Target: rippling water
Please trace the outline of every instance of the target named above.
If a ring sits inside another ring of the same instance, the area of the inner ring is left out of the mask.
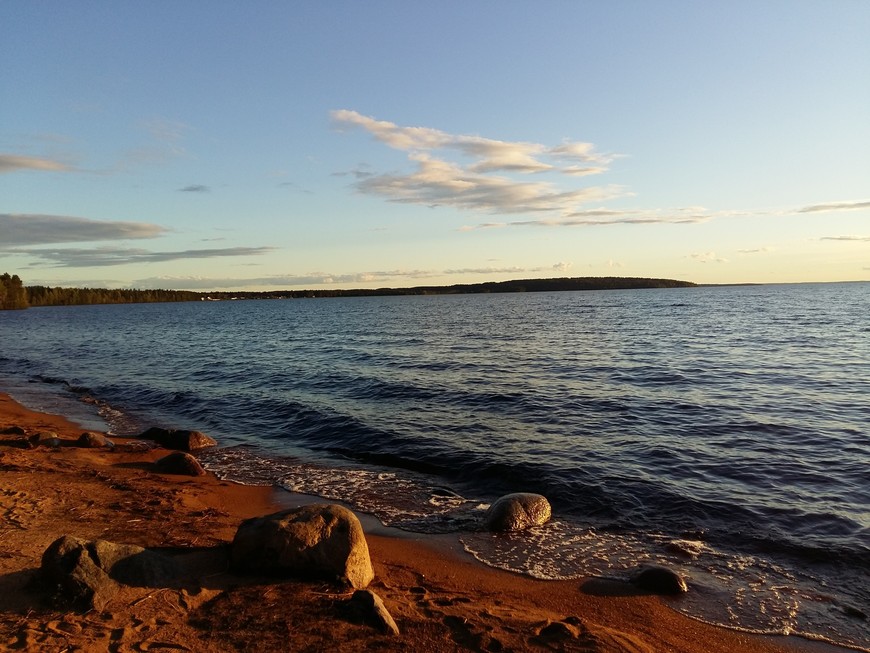
[[[796,632],[866,648],[870,643],[870,283],[522,294],[298,300],[48,308],[0,314],[0,383],[32,404],[69,413],[97,406],[116,434],[131,434],[152,423],[202,429],[226,446],[205,459],[218,474],[245,482],[278,483],[289,489],[347,501],[397,527],[424,532],[459,532],[467,550],[489,564],[552,579],[597,574],[621,577],[640,561],[658,560],[680,568],[691,578],[692,591],[673,606],[716,623],[766,632]],[[495,536],[476,530],[484,507],[499,494],[520,489],[548,495],[556,514],[553,523],[523,535]],[[92,402],[72,407],[74,397]]]

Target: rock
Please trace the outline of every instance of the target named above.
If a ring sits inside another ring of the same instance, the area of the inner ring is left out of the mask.
[[[21,427],[17,425],[13,425],[3,429],[0,433],[4,434],[15,435],[26,435],[26,431]]]
[[[374,577],[367,544],[360,522],[350,510],[334,504],[314,504],[246,520],[239,526],[231,547],[232,564],[236,570],[261,573],[278,573],[306,577],[336,578],[356,589],[365,588]]]
[[[113,448],[115,443],[102,434],[90,432],[85,432],[80,435],[76,443],[76,446],[86,448]]]
[[[176,429],[165,429],[157,427],[152,427],[138,436],[139,438],[153,440],[165,448],[183,451],[194,451],[214,446],[216,445],[216,441],[210,437],[199,431]]]
[[[377,628],[386,634],[401,635],[398,627],[380,597],[372,591],[367,589],[355,590],[350,600],[351,606],[361,619]]]
[[[513,493],[502,497],[492,504],[486,513],[484,518],[487,529],[491,531],[518,531],[546,523],[551,518],[551,507],[547,499],[542,495],[530,493]]]
[[[176,562],[170,558],[133,545],[118,544],[102,540],[89,541],[66,535],[54,541],[42,555],[41,570],[43,577],[60,588],[64,602],[75,604],[86,609],[102,609],[117,592],[119,583],[143,587],[154,587],[173,585],[179,571]]]
[[[557,622],[549,622],[538,630],[537,635],[543,639],[552,640],[557,640],[578,639],[580,632],[577,627],[567,622],[559,621]]]
[[[688,588],[685,579],[678,573],[664,566],[652,565],[640,567],[632,576],[630,581],[638,587],[657,594],[670,595],[674,595],[687,592]]]
[[[160,473],[193,476],[201,476],[206,475],[206,471],[194,456],[185,452],[177,451],[157,460],[154,464],[155,470]]]
[[[31,447],[35,448],[40,446],[44,446],[52,448],[56,448],[60,446],[60,439],[56,433],[47,431],[41,431],[32,435],[27,438]]]

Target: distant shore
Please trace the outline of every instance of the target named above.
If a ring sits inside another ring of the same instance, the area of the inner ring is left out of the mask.
[[[697,286],[692,282],[668,279],[621,277],[576,277],[567,278],[528,279],[442,286],[419,286],[408,288],[276,290],[272,291],[222,291],[200,292],[184,290],[152,290],[26,286],[20,289],[23,293],[20,299],[6,308],[22,309],[27,307],[81,305],[236,300],[265,299],[297,299],[343,297],[437,295],[604,290],[688,287]]]
[[[33,412],[0,393],[0,514],[4,514],[0,572],[0,646],[30,650],[146,650],[155,646],[193,651],[360,650],[549,650],[721,653],[841,650],[787,637],[762,637],[707,625],[674,612],[665,601],[623,584],[591,579],[584,581],[542,581],[486,567],[465,554],[451,538],[412,536],[395,537],[362,514],[376,577],[372,587],[383,599],[403,634],[395,639],[347,617],[345,592],[328,584],[278,579],[243,579],[227,572],[224,550],[242,519],[313,500],[271,488],[234,485],[212,477],[180,477],[154,473],[150,464],[167,451],[142,447],[140,442],[115,438],[115,449],[84,449],[72,445],[83,429],[62,417]],[[102,612],[76,613],[50,606],[35,580],[44,548],[63,534],[135,544],[168,552],[184,563],[185,589],[125,587]],[[47,431],[58,434],[62,447],[27,449],[14,446],[24,435]]]

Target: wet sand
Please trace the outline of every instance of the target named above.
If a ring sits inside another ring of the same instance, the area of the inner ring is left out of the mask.
[[[463,552],[452,537],[398,535],[361,514],[376,576],[370,588],[381,597],[402,633],[389,636],[358,620],[346,606],[351,592],[328,583],[236,576],[227,569],[227,546],[241,520],[312,500],[272,488],[241,486],[208,476],[190,477],[154,473],[150,463],[168,453],[165,449],[141,447],[141,442],[116,438],[114,449],[85,449],[73,445],[84,429],[62,417],[33,412],[0,393],[0,650],[57,651],[319,651],[323,650],[498,651],[542,650],[708,653],[844,651],[791,637],[762,637],[703,624],[672,610],[665,599],[643,593],[629,585],[599,580],[542,581],[486,567]],[[170,554],[180,562],[183,576],[174,587],[124,587],[101,611],[75,612],[52,602],[38,575],[42,552],[63,534],[148,547]],[[61,439],[61,447],[21,448],[22,432],[54,431]]]

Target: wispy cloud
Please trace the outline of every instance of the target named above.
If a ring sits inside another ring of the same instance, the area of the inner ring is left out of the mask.
[[[870,201],[866,200],[860,201],[842,201],[819,204],[807,206],[798,209],[796,213],[832,212],[830,211],[848,211],[866,209],[870,208]]]
[[[62,243],[154,238],[167,232],[167,228],[149,223],[118,221],[101,221],[78,217],[35,214],[0,214],[0,249],[28,245],[40,245]]]
[[[570,214],[586,203],[622,196],[625,191],[614,186],[575,188],[564,187],[548,181],[526,181],[516,176],[548,173],[574,177],[601,174],[615,155],[598,153],[590,143],[567,141],[555,146],[519,141],[503,141],[470,135],[456,135],[427,127],[403,127],[391,122],[375,119],[350,110],[338,110],[330,113],[335,127],[363,129],[389,147],[406,152],[413,169],[409,172],[371,174],[367,168],[353,172],[357,177],[354,187],[360,192],[384,197],[393,202],[452,207],[496,214],[539,213]]]
[[[668,210],[614,210],[602,208],[573,212],[566,216],[545,217],[539,219],[481,223],[477,225],[468,225],[461,227],[460,231],[509,227],[584,227],[605,226],[623,224],[632,225],[655,224],[692,224],[704,222],[724,214],[710,211],[700,207],[686,207]]]
[[[66,172],[75,170],[75,168],[55,159],[12,154],[0,154],[0,174],[26,170],[54,172]]]
[[[257,256],[273,251],[273,247],[240,247],[156,252],[143,249],[103,247],[92,249],[68,248],[19,250],[19,253],[24,253],[39,260],[50,263],[54,267],[97,267],[114,266],[139,263],[159,263],[178,260],[185,260],[224,257]]]
[[[189,185],[178,189],[179,192],[198,193],[207,193],[211,191],[211,189],[209,186],[200,184],[196,184],[192,185]]]
[[[844,235],[840,236],[833,236],[823,237],[819,239],[821,240],[848,241],[870,242],[870,236]]]
[[[770,252],[775,251],[775,247],[765,246],[765,247],[745,249],[740,249],[736,251],[741,254],[755,254],[766,253]]]
[[[712,262],[715,263],[727,263],[728,259],[719,256],[713,251],[707,251],[709,252],[693,253],[687,256],[703,264]]]
[[[289,289],[328,285],[351,287],[354,284],[387,284],[409,280],[418,280],[424,285],[426,279],[455,275],[527,274],[552,273],[563,273],[573,265],[571,263],[559,262],[552,266],[532,267],[492,267],[449,269],[443,270],[401,269],[337,274],[324,272],[313,272],[305,274],[292,274],[253,278],[157,277],[141,279],[134,282],[135,287],[198,290],[210,290],[236,288],[267,287]]]

